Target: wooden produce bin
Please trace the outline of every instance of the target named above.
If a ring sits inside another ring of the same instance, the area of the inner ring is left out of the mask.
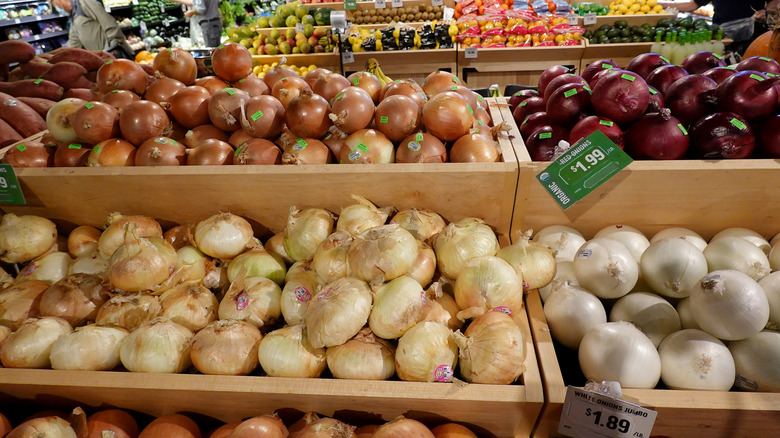
[[[660,20],[665,18],[672,19],[676,18],[676,15],[664,12],[660,14],[645,14],[623,15],[608,15],[596,16],[596,24],[584,25],[584,17],[579,17],[579,24],[585,27],[585,29],[594,30],[605,24],[613,25],[617,21],[625,21],[630,26],[640,26],[645,23],[648,23],[654,25]],[[607,6],[610,2],[606,2]]]
[[[466,58],[466,53],[464,47],[459,47],[457,53],[458,76],[466,83],[469,88],[483,88],[488,87],[492,84],[512,84],[536,86],[541,73],[548,67],[555,64],[567,65],[579,68],[585,46],[584,42],[577,46],[531,47],[497,48],[478,48],[477,53],[477,58]]]

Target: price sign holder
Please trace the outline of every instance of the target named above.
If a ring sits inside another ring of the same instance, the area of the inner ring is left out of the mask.
[[[330,16],[331,27],[337,30],[342,30],[342,31],[346,29],[346,13],[343,11],[331,11]]]
[[[13,204],[22,205],[26,204],[24,196],[12,166],[8,164],[0,164],[0,204]]]
[[[347,52],[342,52],[341,56],[343,65],[344,64],[349,64],[355,62],[354,53],[350,51],[345,51]]]
[[[583,17],[583,24],[587,26],[588,25],[594,25],[598,22],[597,21],[596,17],[598,16],[594,13],[590,12],[591,13],[586,13]]]
[[[570,26],[577,26],[579,17],[578,15],[573,13],[570,13],[566,15],[566,17],[567,21]]]
[[[374,5],[375,9],[385,9],[386,7],[386,0],[374,0]]]
[[[633,161],[629,156],[618,147],[604,134],[597,129],[593,134],[577,142],[561,156],[556,159],[543,171],[536,176],[538,180],[564,210],[583,198],[620,171]]]
[[[344,0],[343,4],[344,10],[356,10],[357,8],[357,0]]]
[[[443,0],[431,0],[431,5],[435,7],[436,6],[443,6]]]
[[[391,4],[393,8],[398,8],[403,7],[403,0],[392,0]]]
[[[627,401],[596,392],[569,386],[563,407],[558,432],[564,435],[580,438],[649,438],[658,412]]]
[[[464,53],[465,58],[470,59],[474,59],[478,58],[478,48],[476,47],[467,47],[469,48],[465,48],[465,55]]]

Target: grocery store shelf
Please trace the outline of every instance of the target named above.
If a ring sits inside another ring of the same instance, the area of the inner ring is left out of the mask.
[[[49,20],[60,19],[66,19],[69,17],[65,15],[53,14],[47,14],[43,15],[39,15],[23,17],[16,18],[14,19],[0,20],[0,27],[5,27],[13,25],[23,24],[33,22],[37,22]]]
[[[31,42],[45,40],[61,36],[67,36],[70,32],[67,30],[59,31],[41,34],[36,34],[30,37],[23,38],[19,38],[18,40],[27,42]]]

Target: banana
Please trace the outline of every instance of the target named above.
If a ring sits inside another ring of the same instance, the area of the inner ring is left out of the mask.
[[[382,70],[378,62],[375,58],[369,58],[366,63],[366,65],[364,70],[372,74],[378,78],[380,82],[383,87],[388,84],[393,82],[393,80],[386,76]]]

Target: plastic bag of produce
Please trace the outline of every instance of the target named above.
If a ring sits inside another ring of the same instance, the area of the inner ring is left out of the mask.
[[[401,29],[399,34],[398,43],[399,48],[403,50],[409,50],[413,49],[416,31],[413,29]]]
[[[396,28],[391,27],[380,30],[381,36],[381,42],[383,50],[387,51],[398,50],[398,44],[396,39],[393,33]]]
[[[434,31],[436,43],[440,44],[438,48],[451,48],[454,46],[453,37],[449,35],[449,25],[442,23],[436,23]]]
[[[420,37],[420,49],[432,49],[436,48],[436,40],[433,29],[429,25],[425,25],[419,29],[418,33]]]

